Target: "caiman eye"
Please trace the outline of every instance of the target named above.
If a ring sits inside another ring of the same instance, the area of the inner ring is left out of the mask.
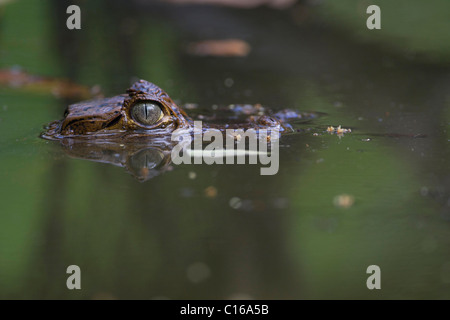
[[[163,117],[163,113],[160,106],[154,103],[150,102],[141,102],[134,105],[131,110],[131,115],[134,120],[144,125],[153,125],[159,121]]]

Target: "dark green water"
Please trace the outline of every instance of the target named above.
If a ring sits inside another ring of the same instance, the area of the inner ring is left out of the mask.
[[[335,135],[304,133],[282,137],[279,173],[273,176],[259,176],[259,165],[173,165],[171,170],[142,183],[120,167],[67,157],[58,144],[37,138],[44,124],[61,117],[66,105],[76,101],[7,87],[0,87],[0,298],[131,298],[208,299],[243,298],[272,299],[351,298],[375,299],[450,298],[450,178],[449,165],[450,73],[446,65],[427,63],[356,42],[334,28],[311,21],[298,26],[287,13],[264,9],[237,11],[222,8],[146,6],[134,8],[117,2],[107,6],[105,1],[90,2],[84,6],[82,31],[68,31],[65,27],[65,1],[18,1],[1,8],[0,64],[4,68],[18,65],[33,74],[63,77],[90,86],[99,84],[107,95],[120,94],[138,77],[160,84],[176,101],[205,105],[236,103],[261,103],[275,109],[290,108],[327,114],[298,128],[325,128],[330,125],[352,128],[352,133],[340,138]],[[248,58],[215,58],[193,57],[183,53],[191,40],[242,37],[253,46]],[[66,289],[66,266],[77,264],[82,270],[82,290],[72,291]],[[367,290],[367,266],[378,265],[381,269],[381,290]],[[347,209],[335,205],[334,198],[343,194],[351,195],[355,202]],[[217,195],[206,192],[214,186]]]

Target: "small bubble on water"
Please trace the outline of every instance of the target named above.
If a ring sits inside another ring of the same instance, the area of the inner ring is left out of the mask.
[[[230,199],[229,202],[230,207],[232,207],[234,209],[239,209],[242,205],[242,201],[241,199],[237,197],[234,197]]]
[[[192,180],[195,179],[197,175],[196,174],[196,173],[192,171],[188,173],[189,180],[190,179]]]

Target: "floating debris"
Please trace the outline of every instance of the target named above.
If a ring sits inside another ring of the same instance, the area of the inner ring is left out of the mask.
[[[241,199],[237,197],[234,197],[230,199],[229,202],[230,207],[234,208],[232,209],[237,209],[241,208],[242,204],[242,200]]]
[[[340,124],[337,128],[330,126],[327,128],[327,132],[331,133],[332,134],[342,135],[346,133],[350,133],[351,131],[351,129],[350,128],[346,129],[347,128],[342,128]]]
[[[196,174],[196,173],[192,171],[188,173],[189,180],[190,179],[192,180],[195,179],[197,175]]]
[[[205,196],[209,198],[215,198],[217,196],[218,192],[217,188],[213,187],[215,186],[210,186],[208,187],[204,190],[204,192]]]
[[[351,207],[354,203],[354,196],[347,194],[342,194],[334,197],[333,202],[333,204],[337,207],[344,208],[346,209]]]
[[[67,79],[60,78],[46,77],[30,74],[19,68],[0,69],[0,85],[23,90],[40,93],[48,93],[61,98],[87,99],[95,97],[101,97],[101,91],[99,86],[95,86],[91,88],[83,85],[77,84]]]
[[[236,39],[226,39],[224,40],[208,40],[190,43],[187,48],[187,52],[192,55],[203,56],[230,57],[243,57],[248,55],[251,49],[250,45],[246,42],[242,40]],[[232,85],[230,81],[228,81],[227,86],[231,86]]]

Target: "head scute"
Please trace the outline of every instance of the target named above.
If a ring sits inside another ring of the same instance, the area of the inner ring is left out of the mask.
[[[168,94],[162,89],[156,85],[152,83],[145,80],[140,80],[136,82],[127,90],[127,93],[131,96],[142,94],[161,99],[165,99],[169,98]]]

